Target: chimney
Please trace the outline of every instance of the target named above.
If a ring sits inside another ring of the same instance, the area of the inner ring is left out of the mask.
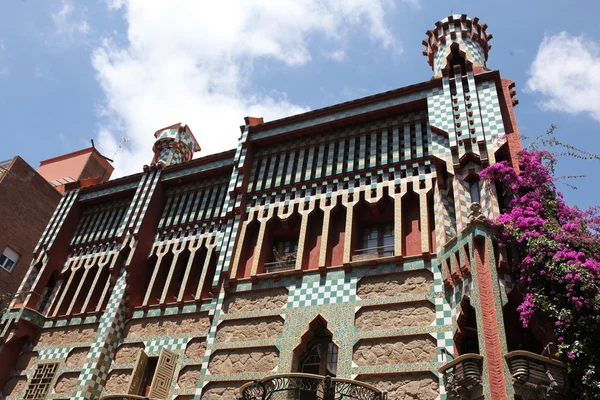
[[[154,157],[151,164],[163,167],[178,164],[191,160],[194,152],[200,151],[201,149],[192,132],[188,126],[182,123],[178,123],[156,131],[154,135],[156,139],[153,147]]]

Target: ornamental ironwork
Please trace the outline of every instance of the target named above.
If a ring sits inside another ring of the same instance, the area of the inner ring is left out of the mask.
[[[353,380],[317,375],[298,373],[292,373],[281,375],[275,375],[248,383],[240,387],[238,400],[273,400],[277,399],[296,400],[342,400],[346,399],[359,400],[387,400],[387,394],[368,384]]]
[[[468,353],[456,358],[439,369],[443,376],[444,385],[449,399],[459,399],[463,398],[461,393],[468,392],[477,387],[481,386],[482,363],[483,357],[478,354]]]

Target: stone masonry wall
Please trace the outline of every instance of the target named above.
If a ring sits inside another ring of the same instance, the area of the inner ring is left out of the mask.
[[[129,386],[132,370],[130,369],[125,369],[123,370],[114,370],[109,374],[105,384],[105,392],[121,392],[127,389]]]
[[[179,375],[178,382],[179,387],[183,389],[192,389],[197,387],[198,382],[201,375],[201,365],[194,365],[183,368]]]
[[[437,347],[436,342],[431,336],[414,336],[410,337],[364,339],[358,342],[354,349],[353,361],[360,366],[384,365],[420,363],[433,361],[437,353]]]
[[[203,359],[206,349],[205,339],[201,338],[196,338],[189,341],[186,348],[185,354],[187,358],[194,359]]]
[[[239,382],[216,382],[208,384],[203,392],[202,399],[205,400],[215,400],[234,399],[238,389],[243,383]]]
[[[272,339],[276,338],[283,332],[284,320],[278,316],[270,317],[256,318],[244,320],[226,321],[220,324],[217,331],[216,338],[217,342],[233,342]]]
[[[359,330],[363,331],[393,329],[406,327],[425,326],[429,326],[435,319],[435,306],[429,301],[402,304],[392,304],[368,307],[364,307],[356,314],[355,325]]]
[[[281,308],[287,303],[288,293],[286,288],[278,288],[271,290],[243,293],[237,293],[226,297],[223,309],[228,313],[249,312]]]
[[[71,345],[74,343],[92,342],[96,336],[97,325],[91,326],[63,328],[42,331],[38,339],[37,344],[38,347],[52,346],[63,347]]]
[[[66,359],[66,363],[67,367],[77,367],[82,366],[85,364],[88,353],[90,348],[88,347],[84,347],[80,348],[76,348],[71,351]]]
[[[75,389],[79,375],[79,372],[75,373],[64,373],[59,377],[55,386],[55,392],[60,394],[65,393],[71,393]]]
[[[438,398],[439,394],[439,381],[437,377],[431,373],[426,372],[422,373],[390,374],[360,377],[356,379],[374,386],[381,390],[386,391],[389,399],[400,400],[432,400]]]
[[[357,289],[357,295],[362,299],[368,299],[406,295],[411,294],[419,294],[429,292],[433,286],[433,276],[431,272],[427,270],[414,271],[395,274],[367,277],[360,280]]]
[[[246,372],[268,372],[273,370],[278,363],[279,355],[277,348],[273,347],[267,347],[263,348],[239,349],[223,350],[219,350],[214,353],[210,360],[208,369],[214,374],[232,374]]]
[[[145,347],[143,343],[127,343],[129,344],[124,344],[120,346],[117,350],[115,357],[115,364],[135,363],[138,356],[139,352],[141,352]]]
[[[132,338],[155,336],[168,336],[172,335],[207,331],[211,322],[206,314],[196,315],[182,315],[170,317],[155,318],[139,320],[135,320],[129,323],[126,328],[126,338]]]

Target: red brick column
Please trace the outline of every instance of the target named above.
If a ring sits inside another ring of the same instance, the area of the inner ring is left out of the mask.
[[[491,268],[489,261],[486,241],[490,240],[478,235],[474,240],[475,248],[474,246],[477,271],[477,279],[481,317],[483,324],[482,330],[485,350],[484,359],[488,373],[488,381],[490,390],[491,398],[495,400],[508,399],[504,370],[504,358],[502,353],[499,332],[503,331],[504,327],[498,324],[498,319],[502,320],[501,310],[496,309],[496,300],[493,288],[494,283],[492,279]]]

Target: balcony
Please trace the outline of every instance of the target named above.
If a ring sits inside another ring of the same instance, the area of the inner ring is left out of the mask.
[[[439,369],[439,372],[443,374],[444,385],[448,394],[448,399],[461,399],[461,393],[468,392],[481,385],[482,364],[483,356],[471,353],[467,353],[456,358]]]
[[[390,257],[394,256],[394,245],[384,245],[384,246],[359,249],[355,250],[354,254],[352,257],[352,261],[366,261],[380,258],[385,257]]]
[[[360,400],[387,400],[387,394],[374,387],[363,382],[326,376],[298,373],[289,373],[291,374],[275,375],[244,384],[239,390],[238,400],[268,400],[272,399],[327,400],[341,400],[345,399]]]
[[[557,360],[526,351],[519,350],[513,351],[505,355],[509,368],[513,378],[513,383],[517,385],[521,385],[527,388],[543,392],[548,397],[555,395],[565,394],[568,390],[568,385],[566,365]]]
[[[274,257],[276,261],[268,262],[264,264],[264,273],[276,273],[286,271],[294,270],[296,265],[297,253],[286,253],[284,254],[278,253],[276,249],[274,249]]]

